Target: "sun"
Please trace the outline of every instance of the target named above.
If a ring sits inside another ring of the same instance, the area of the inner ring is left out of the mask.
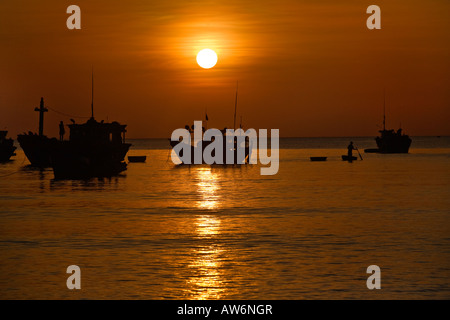
[[[209,49],[203,49],[197,54],[197,58],[196,59],[199,66],[206,69],[210,69],[216,65],[218,59],[217,55],[213,50]]]

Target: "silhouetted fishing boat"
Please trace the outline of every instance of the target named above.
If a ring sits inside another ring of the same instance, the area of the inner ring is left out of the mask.
[[[30,131],[28,133],[20,134],[18,135],[17,139],[19,143],[25,154],[32,166],[41,167],[47,167],[51,166],[51,161],[50,152],[57,140],[56,138],[51,138],[46,137],[43,133],[44,119],[44,113],[49,110],[44,106],[44,100],[42,97],[40,103],[40,108],[35,108],[35,111],[39,111],[39,133],[37,134]]]
[[[223,141],[222,158],[222,164],[227,164],[226,156],[227,152],[227,146],[231,146],[229,152],[232,152],[234,155],[233,164],[248,164],[250,160],[251,154],[250,142],[248,137],[243,138],[245,146],[242,146],[244,150],[244,156],[241,162],[238,158],[238,138],[230,136],[226,134],[225,128],[222,132]],[[198,151],[199,145],[193,143],[189,145],[184,142],[170,140],[170,144],[173,149],[175,146],[184,147],[176,154],[182,164],[197,164],[199,163],[195,163],[195,155]],[[183,149],[190,149],[190,163],[185,163],[183,160]],[[207,146],[215,141],[203,140],[201,142],[201,153],[203,156],[203,152]],[[206,164],[202,155],[201,164]],[[215,151],[213,151],[211,156],[215,157]],[[228,140],[228,144],[224,142]]]
[[[370,148],[368,149],[364,149],[364,152],[367,153],[379,153],[379,149],[377,148]]]
[[[126,164],[124,160],[131,144],[125,142],[126,125],[122,125],[117,122],[107,123],[97,122],[92,116],[85,124],[74,124],[68,125],[70,132],[70,137],[68,141],[59,141],[51,151],[51,161],[55,177],[55,179],[86,179],[94,177],[110,177],[118,174],[126,169]]]
[[[392,130],[380,130],[381,135],[375,138],[378,147],[379,153],[408,153],[412,140],[409,136],[401,133],[402,129],[401,128],[396,131]]]
[[[7,131],[0,131],[0,162],[4,162],[9,161],[11,157],[15,155],[14,151],[16,150],[13,139],[9,138],[6,138],[7,134]]]
[[[247,164],[250,162],[252,149],[250,145],[250,139],[247,137],[242,137],[243,142],[238,146],[239,141],[241,138],[227,134],[227,129],[225,128],[221,130],[223,143],[222,154],[222,164],[227,164],[226,157],[227,151],[234,154],[233,164]],[[193,141],[189,145],[181,141],[173,141],[169,139],[172,149],[176,146],[183,147],[178,153],[175,152],[181,163],[179,164],[195,164],[195,155],[199,150],[200,146]],[[189,163],[185,163],[183,160],[183,149],[190,149],[191,158]],[[236,116],[238,96],[238,91],[236,87],[236,93],[235,102],[233,130],[236,131]],[[207,140],[201,140],[201,153],[203,156],[203,152],[207,146],[214,142],[214,140],[211,141]],[[244,149],[244,154],[243,159],[238,159],[238,147]],[[195,129],[194,125],[190,128],[187,124],[185,127],[190,133],[194,133]],[[206,164],[202,155],[201,164]],[[242,129],[242,119],[241,117],[240,129]],[[210,155],[215,156],[215,151]],[[209,121],[206,114],[206,121]],[[205,129],[201,127],[203,133]]]
[[[129,163],[130,162],[145,162],[146,160],[146,156],[128,156]]]
[[[131,145],[125,142],[126,125],[122,125],[118,122],[106,123],[102,120],[100,123],[94,119],[94,110],[93,99],[94,95],[93,76],[92,74],[92,90],[91,117],[85,124],[78,124],[74,123],[69,125],[70,135],[68,141],[58,141],[51,150],[51,163],[54,171],[55,179],[86,179],[94,177],[110,177],[116,175],[125,170],[127,166],[124,159]]]
[[[367,153],[382,153],[386,154],[393,153],[408,153],[412,140],[408,135],[402,134],[402,129],[400,128],[396,131],[392,130],[386,130],[386,122],[385,101],[384,103],[383,126],[383,130],[380,130],[380,136],[375,138],[378,149],[365,149],[364,151]]]

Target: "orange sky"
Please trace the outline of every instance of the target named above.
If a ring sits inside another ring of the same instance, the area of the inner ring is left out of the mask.
[[[169,137],[173,129],[203,118],[207,107],[210,127],[232,127],[236,81],[239,81],[238,119],[242,115],[245,128],[279,128],[281,136],[375,136],[382,121],[383,88],[386,94],[389,128],[401,125],[409,135],[450,135],[450,20],[450,0],[357,1],[266,0],[186,1],[177,0],[157,1],[55,0],[45,1],[1,0],[0,8],[0,129],[8,129],[12,136],[27,130],[37,131],[38,115],[34,110],[42,95],[49,107],[71,115],[90,116],[91,67],[95,70],[95,118],[128,124],[128,138]],[[215,49],[219,57],[218,64],[210,70],[201,69],[196,62],[196,53],[203,48]],[[366,29],[366,9],[371,3],[381,6],[382,30]],[[67,30],[66,25],[66,9],[71,3],[81,7],[81,30]],[[69,122],[69,118],[50,111],[46,116],[45,133],[56,136],[60,119]]]

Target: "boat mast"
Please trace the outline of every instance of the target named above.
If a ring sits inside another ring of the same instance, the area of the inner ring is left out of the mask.
[[[41,97],[40,106],[38,109],[36,106],[35,111],[39,111],[39,136],[43,137],[43,132],[44,116],[44,112],[48,112],[48,109],[44,107],[44,102],[43,97]]]
[[[238,83],[237,81],[236,92],[235,103],[234,118],[234,124],[233,129],[236,130],[236,112],[237,108],[238,92]]]
[[[92,69],[92,92],[91,109],[91,118],[94,119],[94,108],[93,104],[94,98],[94,82],[93,67]]]
[[[385,101],[386,101],[385,96],[385,89],[384,92],[384,104],[383,108],[384,106],[383,117],[383,131],[387,130],[386,129],[385,122],[386,124],[386,115],[385,110],[386,112]]]

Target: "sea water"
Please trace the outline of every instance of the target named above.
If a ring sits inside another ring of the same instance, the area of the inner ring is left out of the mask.
[[[361,149],[376,147],[373,138],[352,138],[364,158],[350,163],[340,160],[351,138],[281,138],[279,172],[273,176],[260,176],[260,165],[230,166],[174,166],[170,159],[169,141],[165,139],[132,140],[129,155],[147,155],[146,163],[129,163],[127,172],[110,179],[73,180],[55,181],[51,169],[39,170],[30,168],[22,150],[18,149],[13,161],[0,165],[0,299],[349,299],[450,299],[450,137],[414,137],[409,154],[364,154]],[[366,268],[375,264],[381,268],[381,290],[368,290]],[[81,269],[81,290],[68,290],[66,268],[75,264]],[[311,162],[309,156],[327,156],[326,162]]]

